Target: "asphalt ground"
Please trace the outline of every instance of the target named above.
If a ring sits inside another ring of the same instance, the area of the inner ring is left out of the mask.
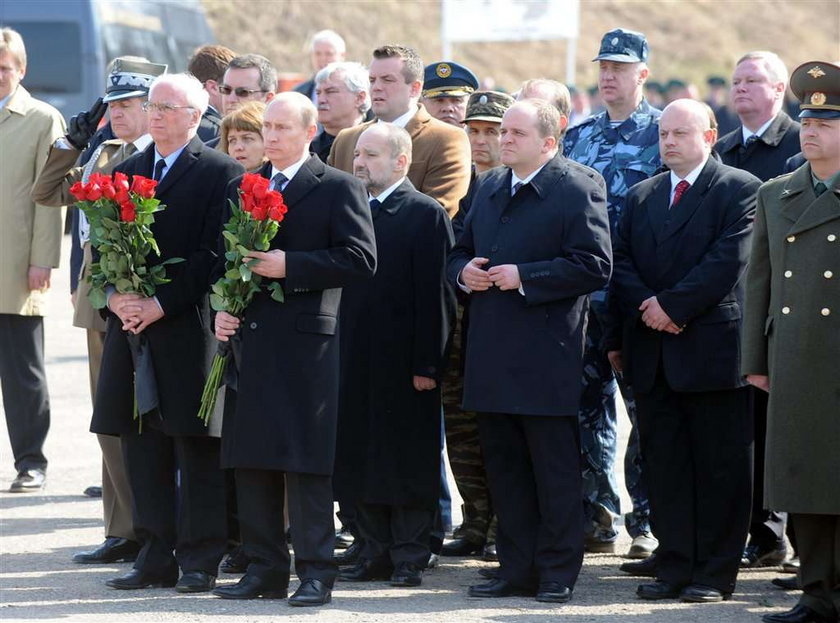
[[[0,621],[159,622],[186,622],[243,623],[284,620],[335,623],[376,621],[401,622],[474,622],[512,623],[562,621],[572,622],[685,623],[691,622],[736,623],[758,621],[761,614],[790,609],[799,597],[797,592],[787,593],[770,586],[770,580],[779,575],[779,569],[744,570],[732,600],[715,604],[684,604],[676,601],[646,602],[635,597],[636,586],[645,579],[633,578],[617,570],[631,539],[622,532],[616,554],[587,555],[572,601],[560,606],[541,604],[529,598],[468,599],[467,587],[480,581],[478,569],[492,565],[473,558],[444,558],[440,567],[426,573],[421,588],[392,588],[386,583],[336,584],[331,605],[316,609],[293,609],[281,600],[225,601],[208,594],[182,595],[169,588],[119,592],[103,585],[106,580],[129,571],[130,564],[91,566],[71,563],[72,553],[98,545],[103,540],[101,502],[81,495],[86,486],[100,483],[100,453],[95,437],[88,432],[90,403],[84,331],[72,327],[66,261],[69,256],[67,238],[62,253],[66,264],[54,272],[46,322],[46,359],[52,410],[52,426],[45,450],[50,463],[46,490],[32,494],[12,494],[4,491],[15,475],[7,434],[0,435],[0,533]],[[625,415],[620,421],[622,456],[629,426]],[[628,502],[623,486],[622,461],[616,462],[624,506]],[[460,502],[450,476],[456,525]],[[222,576],[219,583],[235,582],[238,576]]]

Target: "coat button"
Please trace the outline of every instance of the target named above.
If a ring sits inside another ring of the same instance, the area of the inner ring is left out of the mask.
[[[826,279],[829,279],[833,277],[833,272],[829,270],[828,270],[824,272],[823,275]]]
[[[826,237],[829,242],[833,242],[836,241],[837,237],[835,234],[830,234]]]
[[[782,314],[786,315],[790,313],[790,309],[788,306],[784,306],[781,311],[782,311]]]
[[[792,277],[792,271],[788,270],[784,273],[785,278],[789,278]]]
[[[510,221],[510,217],[506,216],[505,216],[501,218],[501,222],[506,224],[507,223]]]
[[[831,314],[829,313],[831,313],[829,308],[823,308],[820,313],[822,314],[820,315],[827,316]]]
[[[498,245],[493,245],[490,250],[492,251],[490,252],[497,252],[499,248]]]
[[[795,239],[796,239],[794,235],[791,235],[786,238],[787,242],[791,243],[795,241]]]
[[[257,327],[258,326],[256,322],[251,322],[249,326],[251,328],[249,329],[255,330]]]

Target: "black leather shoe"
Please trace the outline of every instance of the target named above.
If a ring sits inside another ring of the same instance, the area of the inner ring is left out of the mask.
[[[216,583],[216,576],[200,570],[194,571],[185,571],[175,586],[176,591],[182,593],[191,593],[208,592],[214,588]]]
[[[408,587],[420,586],[422,582],[422,571],[417,567],[410,563],[401,563],[394,572],[390,579],[391,586]]]
[[[636,592],[640,598],[648,600],[674,599],[680,596],[681,591],[681,587],[676,586],[664,581],[658,580],[653,583],[639,585]]]
[[[785,560],[788,552],[786,546],[783,542],[770,547],[764,547],[756,545],[749,545],[745,547],[740,566],[746,568],[753,568],[777,566],[782,564]]]
[[[771,580],[771,584],[781,589],[790,591],[791,590],[801,590],[801,586],[798,577],[792,576],[793,577],[775,578]]]
[[[715,588],[696,584],[683,588],[680,594],[680,599],[685,602],[702,603],[711,603],[724,601],[731,599],[731,593],[726,593]]]
[[[250,560],[239,546],[227,554],[220,566],[220,572],[227,574],[239,574],[246,573]]]
[[[336,532],[335,538],[334,549],[347,549],[352,545],[354,541],[354,537],[348,529],[343,527],[342,529]]]
[[[450,557],[456,557],[476,555],[483,553],[484,543],[477,543],[464,538],[455,538],[443,544],[440,553],[441,556]]]
[[[158,574],[149,573],[138,569],[133,569],[128,573],[122,576],[105,581],[105,585],[115,589],[126,590],[133,590],[149,588],[169,588],[174,587],[178,579],[177,567],[173,572]]]
[[[87,487],[83,492],[84,496],[92,498],[102,498],[102,487],[100,486],[93,485]]]
[[[470,586],[468,593],[469,597],[484,598],[499,598],[515,596],[534,596],[536,592],[513,584],[504,579],[497,578],[485,584]]]
[[[342,552],[333,556],[334,562],[340,566],[349,566],[357,564],[359,562],[359,558],[362,548],[360,543],[355,542]]]
[[[19,471],[15,479],[11,483],[9,491],[14,493],[38,491],[44,487],[46,478],[45,469],[25,469]]]
[[[330,603],[331,599],[331,588],[319,580],[315,579],[304,579],[301,583],[297,590],[288,600],[290,606],[306,607],[307,606],[320,606]]]
[[[536,597],[536,601],[550,603],[564,603],[569,601],[572,596],[572,589],[558,582],[540,582]]]
[[[339,571],[338,579],[342,581],[355,582],[364,582],[382,580],[389,580],[393,571],[392,566],[370,561],[361,561],[351,568]]]
[[[72,561],[79,564],[108,564],[118,562],[131,562],[135,561],[140,550],[140,546],[137,542],[122,538],[116,537],[107,537],[103,543],[96,549],[77,553],[72,557]]]
[[[628,562],[622,563],[619,567],[620,570],[633,576],[642,577],[656,577],[657,568],[656,553],[655,553],[645,559],[640,561]]]
[[[832,619],[823,616],[806,606],[798,604],[792,609],[786,612],[780,613],[773,613],[762,616],[763,623],[832,623]]]
[[[496,546],[496,542],[492,543],[489,543],[485,545],[482,557],[483,560],[489,562],[498,562],[498,558]]]
[[[496,566],[497,567],[483,568],[479,569],[478,573],[482,577],[488,579],[496,579],[499,577],[499,573],[500,567]]]
[[[230,599],[245,600],[261,598],[270,599],[284,599],[288,596],[287,584],[274,584],[267,582],[255,575],[250,575],[246,574],[236,584],[217,587],[212,591],[213,594],[224,599]]]

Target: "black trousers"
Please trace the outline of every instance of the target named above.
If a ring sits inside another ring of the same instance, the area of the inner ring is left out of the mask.
[[[790,513],[796,531],[801,564],[800,575],[803,591],[799,603],[812,609],[827,619],[840,619],[840,515],[794,514]]]
[[[2,387],[3,401],[8,432],[16,470],[37,469],[47,469],[47,460],[43,453],[43,447],[50,425],[50,408],[44,360],[44,334],[43,317],[11,314],[0,314],[0,383]]]
[[[209,437],[167,436],[145,421],[142,432],[120,436],[133,500],[132,514],[135,534],[142,548],[133,568],[157,574],[169,573],[178,566],[184,571],[203,571],[215,576],[226,548],[227,532],[224,477],[219,465],[220,439]]]
[[[642,452],[652,511],[656,519],[656,533],[659,540],[657,578],[678,586],[696,584],[715,588],[726,593],[733,593],[750,519],[752,471],[753,426],[750,388],[705,392],[674,392],[660,371],[653,389],[646,393],[637,393],[636,402]]]
[[[360,502],[357,506],[357,524],[363,538],[363,548],[360,554],[362,559],[386,566],[398,567],[402,564],[411,564],[420,569],[426,568],[430,555],[430,536],[435,514],[435,510],[394,505],[371,504]]]
[[[785,535],[786,513],[765,509],[763,502],[765,453],[767,417],[768,393],[751,387],[753,395],[754,437],[754,472],[751,521],[749,530],[750,544],[756,545],[763,549],[770,549],[778,547],[783,540]]]
[[[331,587],[337,574],[337,567],[332,558],[335,538],[333,511],[332,478],[328,476],[277,471],[235,468],[240,531],[244,551],[251,561],[247,573],[257,576],[276,587],[287,586],[290,574],[290,556],[286,538],[283,512],[285,490],[288,486],[288,514],[295,556],[295,572],[301,580],[316,579]]]
[[[573,588],[582,566],[584,535],[579,441],[577,416],[557,417],[487,413],[480,413],[478,419],[480,436],[490,490],[498,520],[497,545],[501,577],[518,586],[531,589],[539,582],[554,581]]]

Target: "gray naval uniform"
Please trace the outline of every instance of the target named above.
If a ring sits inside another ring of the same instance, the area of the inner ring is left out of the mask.
[[[620,500],[614,473],[617,439],[617,403],[618,395],[616,379],[602,347],[602,340],[607,314],[607,289],[592,294],[586,338],[583,387],[579,415],[587,539],[597,541],[614,542],[618,536],[615,521],[620,513]],[[661,164],[658,143],[658,127],[661,112],[642,100],[630,117],[614,126],[605,110],[569,130],[564,140],[564,152],[567,157],[597,170],[606,180],[611,235],[615,240],[618,223],[628,190],[636,183],[652,176]],[[625,479],[634,509],[625,516],[625,524],[632,538],[650,530],[649,519],[650,510],[646,488],[642,480],[638,435],[635,424],[635,406],[630,388],[619,379],[619,384],[633,426],[625,459]]]

